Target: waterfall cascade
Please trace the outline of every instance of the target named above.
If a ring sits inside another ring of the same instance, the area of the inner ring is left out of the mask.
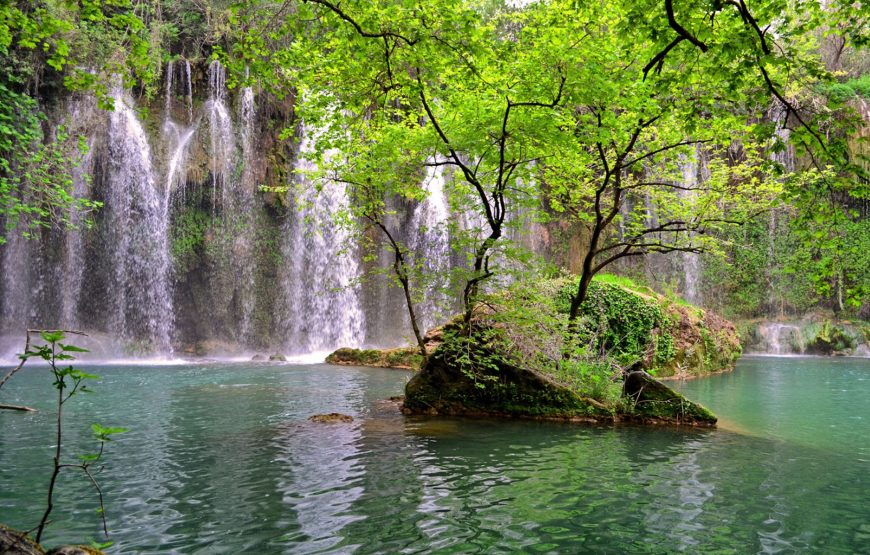
[[[355,252],[336,253],[344,249],[356,250],[349,234],[338,225],[329,225],[346,206],[347,199],[344,185],[334,181],[325,182],[320,191],[307,175],[316,168],[310,160],[312,151],[308,131],[303,129],[299,159],[296,166],[299,171],[295,183],[296,202],[284,228],[285,239],[282,251],[286,264],[282,271],[280,282],[284,290],[281,323],[288,351],[295,353],[325,350],[338,345],[359,344],[364,334],[365,320],[361,306],[359,285],[354,283],[359,277],[359,263]]]
[[[208,69],[209,87],[209,97],[204,107],[207,116],[210,141],[210,158],[209,169],[211,174],[212,196],[213,207],[215,210],[219,204],[221,208],[228,209],[228,204],[233,200],[229,197],[232,193],[228,188],[228,181],[233,168],[235,157],[235,144],[233,124],[226,102],[226,72],[220,62],[216,60],[210,64]]]
[[[806,347],[800,326],[789,324],[770,322],[759,325],[758,332],[762,340],[759,346],[759,350],[765,353],[778,355],[791,354],[800,354],[804,353]]]
[[[425,282],[421,292],[422,302],[418,312],[421,318],[421,326],[424,330],[435,326],[443,315],[441,313],[449,302],[447,290],[449,283],[449,272],[451,261],[451,255],[447,225],[450,214],[445,189],[445,176],[442,166],[433,166],[428,168],[423,186],[427,193],[426,198],[415,207],[411,219],[411,233],[410,246],[414,259],[412,263],[417,264]]]
[[[147,341],[154,350],[161,353],[172,353],[171,341],[173,324],[171,285],[171,264],[168,248],[168,230],[166,196],[158,187],[151,157],[151,151],[146,133],[134,110],[132,99],[118,87],[113,93],[114,111],[110,113],[108,131],[108,166],[105,181],[105,217],[103,231],[113,270],[109,299],[109,331],[128,341]]]
[[[681,163],[683,187],[680,192],[685,202],[691,203],[697,195],[695,190],[706,176],[704,175],[706,166],[703,159],[703,152],[697,146]],[[702,299],[700,289],[701,271],[701,262],[699,253],[686,252],[682,254],[683,268],[683,297],[692,304],[701,304]],[[689,240],[694,238],[690,235]]]
[[[241,142],[241,152],[243,163],[240,185],[236,193],[237,201],[234,212],[236,216],[238,234],[233,245],[234,257],[248,262],[236,265],[237,296],[239,300],[240,316],[238,335],[242,342],[250,341],[253,333],[253,318],[256,304],[254,267],[253,258],[255,222],[251,216],[254,212],[256,185],[254,174],[253,162],[257,154],[255,149],[256,121],[256,110],[254,90],[250,87],[243,87],[241,95],[239,114]]]

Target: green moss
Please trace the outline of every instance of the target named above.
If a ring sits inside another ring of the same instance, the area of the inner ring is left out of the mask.
[[[837,354],[845,354],[851,352],[856,347],[857,341],[842,327],[827,320],[820,325],[815,325],[808,328],[808,338],[806,346],[807,353],[828,355]]]
[[[423,359],[418,350],[410,348],[386,349],[387,350],[366,349],[341,348],[328,355],[325,362],[332,364],[411,369],[416,370],[420,368]]]
[[[654,359],[670,358],[674,338],[664,337],[663,330],[667,328],[668,322],[665,314],[654,298],[643,295],[614,283],[600,282],[594,281],[590,284],[586,299],[579,309],[582,320],[579,341],[583,343],[592,343],[597,352],[606,352],[620,361],[628,362],[641,359],[648,355],[651,347]],[[560,296],[569,298],[576,289],[576,281],[568,284]]]
[[[170,230],[170,252],[173,258],[175,270],[180,274],[186,273],[197,266],[204,251],[206,234],[211,224],[211,216],[202,210],[196,209],[184,209],[173,218]]]

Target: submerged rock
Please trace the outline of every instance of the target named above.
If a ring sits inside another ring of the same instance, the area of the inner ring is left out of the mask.
[[[251,360],[254,361],[265,361],[269,360],[267,356],[260,354],[258,354],[253,356]]]
[[[47,555],[103,555],[103,552],[89,546],[79,545],[69,545],[65,546],[62,546],[49,551]]]
[[[350,423],[354,420],[352,416],[336,413],[330,413],[326,414],[320,414],[309,417],[308,420],[312,422],[323,423]]]
[[[276,353],[277,354],[270,355],[268,360],[271,361],[287,362],[287,358],[285,355]]]

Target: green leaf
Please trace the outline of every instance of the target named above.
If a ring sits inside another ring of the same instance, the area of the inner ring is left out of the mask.
[[[72,345],[65,344],[59,343],[61,350],[69,352],[80,352],[85,353],[90,352],[88,349]]]
[[[130,431],[126,428],[120,427],[105,427],[98,424],[94,423],[91,427],[94,434],[96,438],[102,441],[109,441],[111,435],[120,434]]]
[[[61,331],[41,331],[40,334],[43,340],[49,343],[53,343],[59,341],[65,337],[64,333]]]

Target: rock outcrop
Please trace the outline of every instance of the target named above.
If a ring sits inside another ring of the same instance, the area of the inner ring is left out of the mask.
[[[675,392],[653,376],[684,377],[732,369],[741,347],[733,324],[715,315],[636,286],[628,287],[608,282],[594,283],[574,325],[568,325],[567,308],[575,283],[568,278],[514,286],[490,297],[476,307],[469,328],[458,318],[439,328],[440,344],[407,385],[403,410],[408,414],[451,415],[482,415],[603,422],[663,423],[696,426],[714,426],[717,419],[710,411]]]
[[[648,424],[667,424],[708,427],[715,426],[718,419],[709,410],[689,400],[642,370],[627,373],[623,385],[623,396],[620,402],[609,404],[593,398],[580,395],[572,388],[560,383],[543,373],[503,363],[478,376],[470,375],[446,360],[443,352],[436,351],[406,386],[403,413],[408,414],[464,416],[493,416],[606,423],[619,422],[632,422]]]

